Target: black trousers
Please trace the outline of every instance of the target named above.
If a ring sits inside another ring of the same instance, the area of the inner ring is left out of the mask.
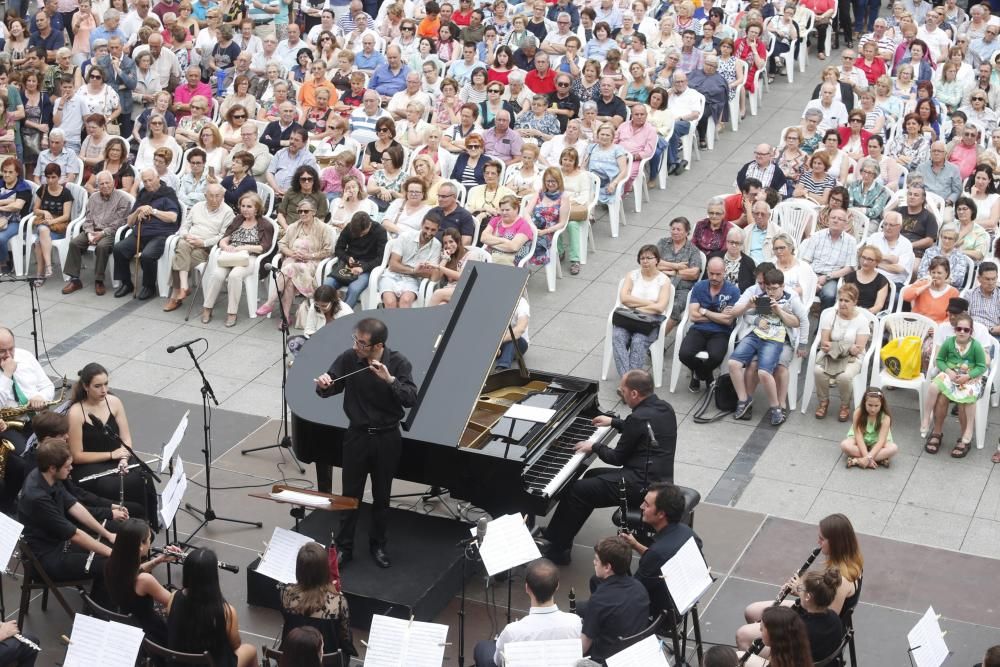
[[[555,512],[545,531],[545,536],[551,543],[555,550],[563,551],[571,548],[574,538],[596,508],[619,506],[621,502],[620,486],[622,477],[622,468],[613,469],[601,468],[588,470],[580,479],[572,483],[565,496],[559,503]],[[637,483],[626,481],[626,496],[629,507],[638,507],[642,500],[641,489]],[[608,534],[613,533],[613,525],[608,526]]]
[[[475,667],[497,667],[493,659],[496,651],[496,640],[481,640],[476,643],[474,649],[474,661]]]
[[[851,13],[852,11],[852,4],[850,0],[838,0],[838,11],[837,20],[840,30],[847,41],[853,42],[853,21]]]
[[[398,430],[375,433],[349,428],[344,437],[342,469],[343,495],[362,499],[368,475],[371,475],[373,500],[372,507],[372,524],[369,530],[369,545],[384,547],[386,540],[386,528],[392,482],[397,468],[401,450],[401,436]],[[339,534],[335,537],[338,548],[345,551],[352,551],[358,519],[358,511],[343,512]]]
[[[0,664],[5,665],[14,665],[17,667],[33,667],[38,656],[38,652],[14,638],[10,638],[0,643]],[[20,633],[27,639],[37,644],[39,640],[37,636]]]
[[[317,488],[318,491],[324,493],[332,494],[332,465],[316,461],[315,466],[316,466]]]
[[[150,236],[142,233],[140,241],[142,276],[142,285],[151,289],[156,288],[157,276],[157,262],[164,253],[167,236]],[[114,270],[114,279],[126,285],[133,285],[132,272],[133,267],[131,261],[136,253],[136,237],[133,235],[123,239],[114,245],[113,254],[115,259]]]
[[[103,576],[106,557],[95,554],[88,571],[86,564],[90,553],[72,544],[68,551],[51,553],[39,559],[48,576],[55,582],[83,579],[93,579],[93,590],[98,591],[103,590]]]
[[[729,333],[707,333],[690,328],[684,336],[678,353],[679,359],[683,365],[691,369],[697,379],[707,382],[713,380],[713,372],[721,365],[728,348]],[[704,351],[708,353],[708,360],[696,357],[699,353]]]

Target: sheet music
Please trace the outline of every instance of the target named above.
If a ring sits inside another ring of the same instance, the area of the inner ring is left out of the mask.
[[[268,494],[271,498],[295,504],[313,507],[321,507],[330,505],[330,499],[285,489],[276,493],[272,492]]]
[[[485,568],[490,576],[536,559],[542,556],[520,514],[509,514],[488,522],[486,534],[479,549]]]
[[[313,541],[311,537],[279,527],[275,527],[269,543],[257,568],[257,572],[284,584],[291,584],[296,582],[295,566],[299,550],[305,544]]]
[[[938,619],[933,607],[929,608],[913,628],[907,633],[907,640],[916,667],[940,667],[949,654]]]
[[[668,667],[668,663],[660,646],[660,642],[654,634],[616,654],[607,658],[607,667]]]
[[[511,642],[505,643],[503,649],[504,663],[505,667],[575,667],[576,662],[582,659],[582,645],[579,638],[554,640]]]
[[[660,568],[669,592],[679,612],[683,615],[696,603],[701,596],[710,586],[712,582],[707,565],[693,538],[689,538],[682,548],[668,561]]]
[[[444,657],[444,651],[448,630],[448,625],[404,620],[380,615],[373,615],[364,665],[368,667],[441,667]]]
[[[174,431],[171,437],[164,446],[160,463],[160,473],[165,473],[169,468],[169,463],[177,449],[186,431],[190,411],[186,411]]]
[[[161,506],[160,515],[164,525],[170,525],[173,521],[182,501],[187,485],[187,478],[185,473],[182,459],[178,455],[173,473],[165,487],[161,495]]]
[[[513,404],[508,409],[503,416],[512,419],[525,420],[540,423],[548,423],[555,414],[555,410],[546,408],[537,407],[521,404]]]
[[[0,512],[0,570],[4,570],[8,565],[23,530],[23,525],[4,514]]]
[[[139,628],[118,623],[99,620],[78,612],[74,619],[70,645],[65,656],[64,667],[90,667],[96,663],[104,667],[134,667],[144,635],[143,631]]]

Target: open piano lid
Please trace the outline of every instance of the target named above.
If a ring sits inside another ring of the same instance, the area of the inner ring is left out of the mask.
[[[290,409],[301,418],[346,429],[349,424],[343,410],[342,395],[323,400],[313,392],[314,378],[327,370],[335,357],[352,346],[353,327],[359,319],[373,317],[384,322],[389,330],[388,346],[406,356],[412,364],[414,380],[418,387],[418,401],[403,420],[407,438],[457,447],[487,378],[494,368],[497,351],[529,276],[528,270],[480,262],[468,262],[449,304],[430,308],[359,311],[335,321],[317,331],[300,351],[290,372],[288,397]]]

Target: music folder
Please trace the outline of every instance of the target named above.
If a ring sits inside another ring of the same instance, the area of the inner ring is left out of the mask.
[[[680,548],[676,554],[660,568],[667,587],[679,614],[684,615],[693,607],[712,584],[711,575],[703,557],[693,537]]]
[[[404,620],[376,614],[372,617],[372,621],[364,664],[368,667],[440,667],[444,659],[444,653],[449,626],[441,624]]]
[[[64,667],[91,667],[95,665],[102,667],[134,667],[137,659],[144,635],[141,628],[110,621],[104,621],[78,612],[74,619],[71,638],[64,662]]]
[[[907,640],[910,654],[915,667],[939,667],[948,658],[949,650],[944,640],[945,634],[941,629],[938,616],[931,605],[913,628],[907,633]]]
[[[668,662],[661,649],[659,640],[655,635],[651,635],[612,656],[608,657],[606,662],[608,667],[668,667]]]

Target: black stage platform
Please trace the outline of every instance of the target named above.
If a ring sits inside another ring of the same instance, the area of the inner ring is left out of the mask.
[[[341,572],[343,587],[350,606],[352,626],[369,629],[372,615],[379,614],[408,619],[412,616],[419,621],[432,621],[460,591],[461,583],[463,547],[457,545],[470,536],[471,525],[454,520],[394,508],[389,511],[387,552],[394,565],[389,569],[380,569],[368,555],[367,528],[370,524],[371,505],[364,502],[356,536],[354,558]],[[257,559],[247,568],[247,603],[280,610],[280,603],[275,581],[256,573]],[[340,512],[314,511],[300,522],[298,531],[327,546],[340,522]]]

